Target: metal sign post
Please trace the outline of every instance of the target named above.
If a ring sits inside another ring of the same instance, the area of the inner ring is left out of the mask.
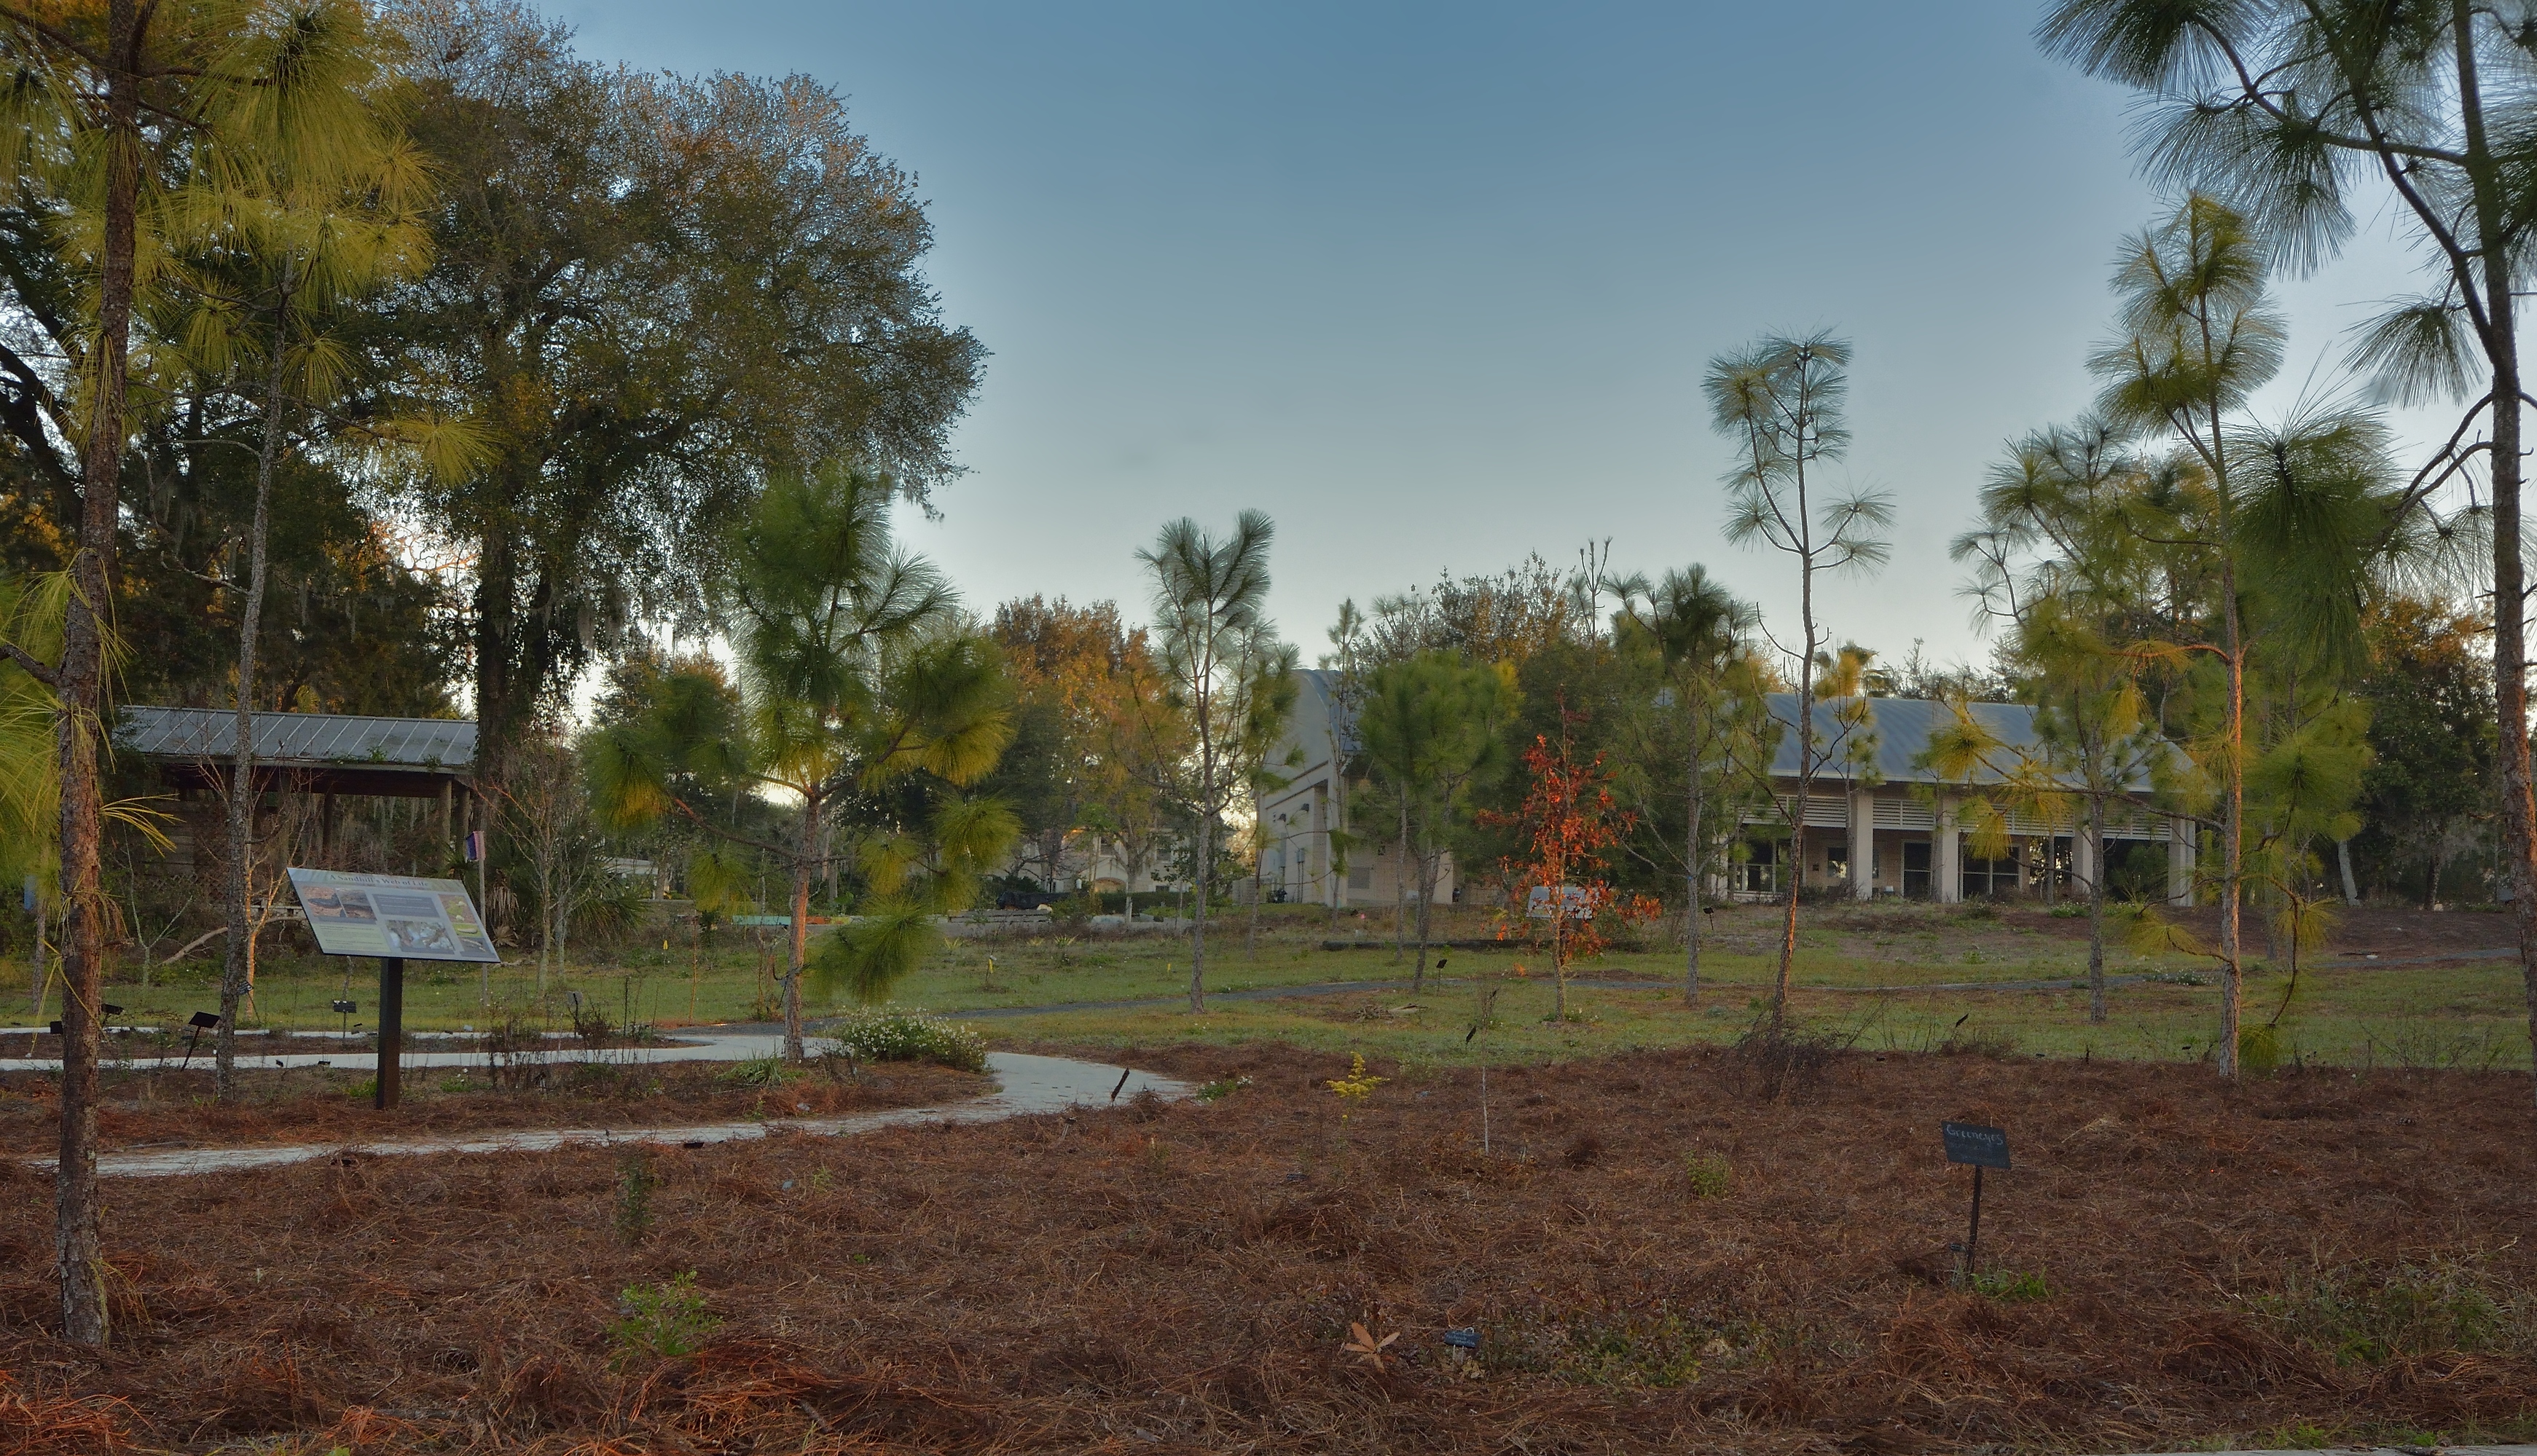
[[[182,1068],[189,1068],[190,1060],[203,1030],[218,1029],[223,1018],[217,1013],[198,1011],[191,1016],[189,1023],[190,1031]]]
[[[1948,1163],[1970,1165],[1975,1169],[1969,1235],[1962,1247],[1964,1256],[1958,1283],[1969,1283],[1973,1276],[1977,1252],[1984,1170],[1994,1168],[2004,1171],[2011,1167],[2005,1130],[1996,1127],[1942,1121],[1942,1136]]]
[[[404,963],[400,957],[384,957],[379,960],[379,1020],[374,1100],[374,1108],[382,1111],[398,1107],[401,1075],[402,1010]]]
[[[398,1107],[401,1069],[403,979],[405,960],[500,963],[484,921],[460,881],[293,869],[288,873],[322,954],[377,958],[379,970],[378,1041],[374,1108],[383,1110]],[[334,1003],[339,1014],[349,1014],[350,1002]]]

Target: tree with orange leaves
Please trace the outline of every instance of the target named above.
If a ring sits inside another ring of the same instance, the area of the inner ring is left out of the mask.
[[[1561,704],[1557,743],[1542,733],[1523,752],[1523,761],[1530,785],[1515,812],[1483,814],[1481,821],[1519,830],[1529,857],[1502,860],[1510,906],[1524,905],[1534,943],[1548,943],[1554,972],[1554,1022],[1565,1023],[1567,970],[1571,961],[1598,956],[1606,944],[1594,919],[1596,909],[1615,903],[1602,871],[1605,854],[1635,823],[1634,814],[1616,806],[1601,752],[1581,763],[1576,756],[1572,727],[1579,717]],[[1535,891],[1543,892],[1547,914],[1532,914]]]

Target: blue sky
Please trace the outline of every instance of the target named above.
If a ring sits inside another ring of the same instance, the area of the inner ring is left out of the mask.
[[[1278,520],[1273,611],[1311,660],[1338,603],[1540,553],[1558,565],[1608,537],[1616,566],[1654,571],[1698,560],[1786,621],[1796,598],[1786,563],[1722,540],[1724,442],[1709,430],[1697,386],[1707,359],[1765,332],[1835,328],[1854,341],[1850,476],[1896,496],[1893,564],[1826,594],[1830,629],[1899,657],[1919,637],[1940,658],[1984,656],[1945,551],[2004,438],[2079,411],[2092,392],[2082,361],[2110,314],[2106,281],[2117,240],[2160,210],[2126,154],[2124,95],[2038,56],[2031,4],[1595,5],[824,3],[562,3],[586,54],[642,68],[811,74],[847,95],[857,127],[920,180],[939,237],[929,268],[949,318],[973,328],[995,355],[956,447],[969,471],[907,535],[950,569],[975,606],[1033,592],[1143,606],[1134,550],[1178,514],[1220,528],[1251,505]],[[2267,406],[2334,385],[2341,331],[2407,284],[2411,264],[2382,214],[2342,260],[2282,289],[2294,323],[2290,365]]]

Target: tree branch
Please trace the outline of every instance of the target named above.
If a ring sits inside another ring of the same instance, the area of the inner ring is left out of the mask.
[[[0,638],[0,655],[4,655],[32,677],[49,688],[58,687],[58,678],[55,670],[14,643]]]

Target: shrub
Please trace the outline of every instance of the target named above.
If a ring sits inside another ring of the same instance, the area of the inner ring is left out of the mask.
[[[651,1226],[651,1195],[658,1181],[649,1153],[637,1152],[624,1160],[620,1169],[616,1215],[616,1227],[620,1237],[629,1244],[639,1242]]]
[[[791,1077],[802,1074],[787,1067],[780,1056],[769,1055],[742,1060],[716,1074],[716,1081],[726,1086],[764,1088],[778,1086]]]
[[[1788,1093],[1811,1087],[1822,1079],[1837,1056],[1854,1044],[1857,1035],[1806,1028],[1765,1010],[1734,1044],[1724,1065],[1729,1076],[1747,1092],[1766,1101],[1778,1101]]]
[[[2004,1302],[2043,1300],[2049,1297],[2049,1291],[2041,1273],[1998,1270],[1975,1272],[1972,1281],[1973,1290],[1982,1296]]]
[[[1689,1152],[1682,1160],[1693,1195],[1700,1198],[1724,1197],[1729,1190],[1731,1185],[1731,1170],[1725,1159],[1721,1156]]]
[[[851,1013],[831,1025],[826,1036],[838,1048],[866,1061],[915,1060],[930,1061],[968,1072],[983,1072],[986,1067],[985,1040],[969,1027],[914,1009],[885,1007]]]
[[[692,1355],[721,1322],[705,1311],[703,1298],[694,1289],[696,1274],[691,1270],[661,1286],[632,1285],[620,1294],[619,1310],[623,1316],[610,1330],[621,1356],[644,1353],[669,1360]]]
[[[2277,1026],[2267,1025],[2242,1028],[2239,1041],[2241,1070],[2252,1075],[2271,1075],[2286,1065],[2299,1065],[2302,1059],[2296,1041]]]

